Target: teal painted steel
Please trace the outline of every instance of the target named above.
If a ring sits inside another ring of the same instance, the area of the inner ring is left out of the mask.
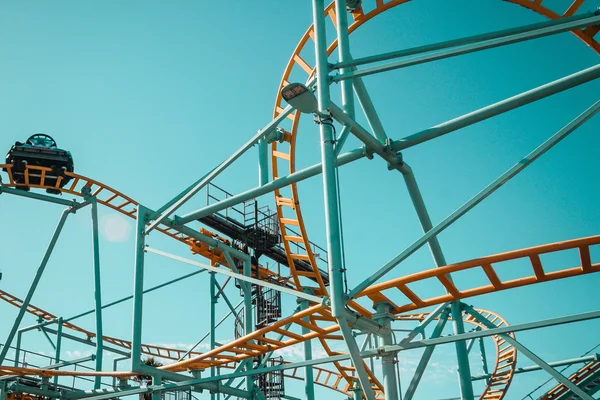
[[[187,223],[236,205],[248,200],[252,199],[298,182],[317,175],[322,172],[322,164],[319,163],[295,172],[287,176],[282,177],[268,183],[260,187],[255,188],[210,205],[185,215],[177,219],[181,223]],[[338,166],[344,165],[357,160],[363,158],[366,154],[362,148],[359,148],[338,156],[337,161]]]
[[[313,370],[312,366],[306,366],[304,369],[304,386],[305,400],[315,400],[314,383],[314,379]],[[311,340],[307,340],[303,342],[304,348],[304,360],[312,360],[312,345]],[[300,303],[300,309],[304,310],[310,307],[308,301],[302,300]],[[302,325],[301,330],[302,335],[310,334],[310,330],[306,327]],[[306,316],[303,320],[310,323],[310,318]]]
[[[92,347],[96,348],[96,344],[93,341],[86,339],[81,338],[77,336],[71,335],[65,332],[62,332],[62,338],[67,339]],[[105,352],[106,351],[121,355],[122,356],[131,356],[128,352],[114,348],[105,345],[103,348]],[[47,327],[40,328],[50,333],[56,335],[59,333],[57,331]]]
[[[269,288],[301,298],[320,304],[323,300],[322,298],[304,293],[287,287],[281,286],[234,272],[226,269],[214,267],[206,264],[201,263],[181,257],[159,250],[146,246],[145,251],[160,255],[169,258],[191,265],[224,275],[232,277],[241,281]],[[221,248],[226,259],[230,265],[235,265],[231,257],[228,253],[229,250]],[[250,263],[250,259],[249,258],[243,261]]]
[[[338,47],[338,58],[340,63],[346,62],[351,60],[348,27],[348,17],[345,5],[345,0],[335,0],[336,18],[336,27]],[[345,81],[340,84],[341,90],[342,106],[346,114],[353,118],[355,114],[353,96],[352,85],[352,81]],[[341,73],[349,72],[347,68],[342,68]]]
[[[216,320],[215,315],[216,310],[215,310],[218,299],[216,295],[216,287],[217,283],[216,280],[216,276],[214,272],[210,272],[209,290],[210,296],[210,350],[215,349],[216,335],[215,330],[216,326],[215,321]],[[213,377],[215,376],[215,368],[214,366],[210,368],[210,376]],[[211,400],[215,400],[215,396],[214,393],[211,393]]]
[[[482,369],[484,373],[487,377],[485,378],[486,384],[486,385],[489,384],[489,377],[491,377],[491,373],[490,375],[489,372],[487,358],[484,341],[483,342],[483,338],[479,338],[479,344],[481,359],[482,365]]]
[[[275,118],[233,154],[220,164],[207,175],[199,180],[191,189],[177,196],[177,201],[170,200],[171,205],[161,215],[155,214],[153,218],[154,220],[145,231],[149,233],[189,200],[199,191],[221,173],[229,166],[262,138],[277,127],[293,110],[290,105],[283,110],[279,116]]]
[[[39,282],[45,270],[47,264],[65,223],[67,218],[71,211],[71,209],[65,209],[62,213],[57,226],[40,265],[32,282],[26,296],[15,320],[3,347],[0,353],[0,365],[2,364],[14,338],[17,333],[20,324],[24,316]]]
[[[398,400],[400,397],[398,391],[398,378],[396,374],[397,354],[393,353],[387,353],[381,357],[381,366],[382,370],[384,391],[386,400]],[[379,337],[380,346],[382,347],[395,344],[391,330],[391,322],[395,318],[389,313],[393,308],[393,306],[387,303],[379,303],[375,305],[377,313],[374,318],[380,323],[390,329],[389,333],[384,334]]]
[[[199,270],[191,273],[155,286],[150,288],[143,291],[143,295],[153,291],[167,286],[180,281],[188,278],[195,275],[205,272],[207,270]],[[102,309],[106,309],[131,299],[133,298],[133,295],[130,295],[102,306]],[[78,315],[64,319],[64,322],[70,322],[74,320],[93,313],[95,312],[95,309],[92,309]]]
[[[589,108],[556,133],[517,163],[439,223],[416,241],[356,287],[350,293],[350,297],[354,297],[363,290],[373,284],[421,247],[430,241],[432,237],[436,236],[462,216],[505,184],[537,159],[597,113],[600,109],[600,101],[595,103]]]
[[[544,98],[591,81],[600,77],[600,64],[591,67],[514,96],[472,112],[419,132],[394,142],[392,147],[397,152],[424,142],[493,117]]]
[[[363,81],[360,77],[352,80],[352,84],[360,105],[367,119],[369,125],[376,138],[382,143],[386,143],[387,137],[381,121],[376,111],[375,107]]]
[[[517,349],[520,352],[551,375],[559,382],[567,387],[582,399],[587,400],[594,400],[593,398],[572,382],[566,377],[549,365],[539,357],[509,335],[505,334],[499,335],[507,342]],[[479,322],[491,329],[496,328],[496,325],[480,314],[470,306],[464,304],[464,309]]]
[[[417,182],[412,168],[408,164],[404,163],[399,169],[402,174],[410,197],[416,212],[424,234],[425,233],[432,229],[433,225]],[[437,267],[445,266],[447,263],[437,236],[434,236],[428,243],[432,256]],[[451,275],[448,273],[448,278],[452,280]]]
[[[344,67],[364,65],[370,63],[384,61],[396,58],[411,56],[463,45],[495,39],[511,35],[520,34],[529,31],[561,25],[564,23],[569,23],[583,20],[599,14],[596,12],[589,12],[576,16],[554,20],[498,31],[457,39],[402,50],[354,59],[347,62],[341,62],[333,65],[332,68],[339,69]]]
[[[141,338],[142,333],[143,311],[143,293],[144,271],[145,243],[145,228],[147,220],[148,209],[139,203],[137,211],[136,228],[135,233],[136,237],[135,242],[134,277],[133,296],[133,309],[132,313],[133,317],[131,357],[131,371],[138,372],[142,366],[141,357],[141,347],[142,343]]]
[[[48,333],[42,330],[42,332],[45,338],[46,338],[53,350],[56,350],[56,347],[54,343],[50,337],[49,337]]]
[[[254,330],[252,299],[252,286],[250,282],[240,282],[244,295],[244,331],[245,335],[251,334]],[[250,260],[244,260],[243,271],[245,277],[250,277],[252,274],[252,265]],[[246,390],[253,394],[255,390],[252,376],[247,376],[246,381]],[[248,362],[247,367],[248,370],[252,370],[252,364]]]
[[[496,33],[496,38],[465,45],[454,49],[443,50],[427,54],[372,67],[369,67],[354,71],[336,75],[332,79],[333,83],[354,78],[416,65],[457,56],[502,46],[569,31],[575,29],[598,24],[600,21],[600,16],[594,14],[586,18],[578,19],[574,21],[566,21],[562,18],[547,26],[541,28],[534,26],[534,30],[529,26],[524,27],[521,32],[507,35]],[[462,40],[467,42],[468,38]]]
[[[73,200],[66,200],[55,196],[51,196],[33,192],[26,192],[22,190],[11,188],[5,187],[2,185],[0,185],[0,194],[5,193],[33,199],[61,205],[69,207],[74,207],[80,204]]]
[[[95,367],[96,371],[102,371],[103,359],[103,332],[102,309],[101,286],[100,255],[99,243],[98,220],[97,201],[96,197],[92,197],[91,200],[92,225],[93,259],[94,288],[95,310],[96,336],[97,334],[96,349],[96,356]],[[101,385],[101,376],[96,376],[94,379],[94,388],[99,389]]]
[[[258,142],[258,160],[259,158],[258,166],[259,176],[258,185],[263,186],[269,182],[269,172],[268,149],[268,143],[266,138],[262,137]]]
[[[412,379],[402,400],[412,400],[414,395],[431,357],[435,349],[435,345],[426,347],[416,368]],[[450,307],[445,307],[436,326],[431,334],[430,339],[440,337],[446,324],[450,311]]]
[[[474,394],[471,379],[471,375],[468,354],[465,341],[457,341],[454,343],[456,348],[458,367],[458,374],[461,397],[464,400],[474,400]],[[461,307],[461,302],[455,302],[451,304],[452,323],[454,335],[460,335],[465,333]]]
[[[209,331],[190,349],[181,357],[180,357],[178,361],[182,361],[184,359],[198,346],[208,337],[210,336],[211,331],[209,328]],[[215,329],[219,327],[229,316],[233,314],[233,310],[231,310],[223,317],[222,317],[220,321],[215,325]],[[233,308],[236,309],[243,303],[243,300],[242,300]]]
[[[325,11],[324,0],[313,0],[313,21],[315,41],[315,47],[318,111],[320,122],[321,156],[323,172],[323,179],[325,214],[325,223],[327,243],[332,315],[338,322],[360,380],[363,391],[368,400],[374,399],[375,395],[370,383],[355,340],[345,318],[345,307],[342,257],[339,210],[336,179],[333,128],[328,115],[330,106],[330,100],[325,17]]]

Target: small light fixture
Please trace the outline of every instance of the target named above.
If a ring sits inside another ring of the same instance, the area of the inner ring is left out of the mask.
[[[310,114],[315,113],[318,109],[318,102],[312,91],[304,85],[300,83],[292,83],[281,89],[281,94],[284,100],[293,107],[301,112]]]

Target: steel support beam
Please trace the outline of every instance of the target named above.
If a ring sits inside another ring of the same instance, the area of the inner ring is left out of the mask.
[[[350,293],[350,297],[353,298],[366,288],[373,284],[404,260],[444,230],[474,207],[493,193],[567,136],[597,113],[600,109],[600,101],[598,101],[568,124],[556,133],[491,183],[434,227],[416,241],[356,287]]]
[[[591,312],[515,325],[492,328],[487,330],[475,331],[456,336],[444,336],[433,339],[427,339],[404,344],[395,345],[364,351],[359,354],[360,358],[368,358],[377,357],[388,352],[394,352],[420,348],[468,340],[475,338],[491,336],[558,325],[600,318],[600,310]],[[206,378],[183,381],[171,387],[184,388],[222,380],[240,378],[245,376],[290,369],[301,368],[310,365],[316,365],[339,361],[349,360],[352,357],[348,354],[345,354],[336,356],[258,369],[250,371],[242,371],[231,374],[223,375],[211,378]],[[157,390],[168,390],[164,384]],[[95,397],[98,400],[107,399],[110,397]],[[248,394],[244,395],[239,397],[247,398]],[[146,393],[144,392],[136,392],[131,394]],[[228,393],[221,388],[221,392]],[[153,389],[149,387],[148,392]],[[89,395],[98,394],[96,392]]]
[[[101,286],[100,257],[99,242],[98,221],[97,198],[92,196],[91,201],[92,225],[93,262],[94,288],[95,310],[96,336],[97,336],[96,349],[96,354],[95,367],[96,371],[102,371],[103,357],[103,332],[102,309]],[[99,389],[101,385],[101,376],[95,376],[94,388]]]
[[[262,137],[258,142],[258,168],[259,174],[258,185],[262,186],[269,182],[269,173],[268,150],[268,143],[266,138]]]
[[[153,216],[154,221],[146,228],[146,233],[150,232],[154,229],[195,195],[199,191],[221,173],[249,149],[255,145],[259,140],[278,126],[293,110],[292,106],[287,106],[280,114],[262,129],[240,148],[220,164],[207,175],[202,178],[190,189],[176,197],[177,200],[173,202],[171,206],[164,210],[162,214]]]
[[[67,339],[95,348],[97,344],[88,339],[84,339],[64,332],[62,332],[61,336],[63,339]],[[121,356],[125,356],[129,357],[130,353],[125,351],[113,348],[108,346],[104,346],[103,348],[105,352],[106,351],[121,355]],[[58,331],[50,328],[44,327],[42,329],[51,334],[58,335]]]
[[[133,303],[133,309],[132,313],[133,317],[131,356],[131,370],[135,372],[139,372],[142,366],[141,356],[143,313],[143,300],[144,268],[145,244],[145,229],[148,218],[149,210],[139,203],[137,212],[136,227],[134,270]]]
[[[181,257],[146,246],[145,251],[160,255],[169,258],[213,272],[232,277],[241,281],[254,284],[265,287],[271,288],[278,291],[296,296],[296,297],[305,299],[318,304],[322,304],[323,298],[300,292],[296,290],[270,283],[259,279],[253,278],[248,275],[242,275],[223,268],[218,268]],[[227,258],[227,252],[223,251],[224,254]],[[248,258],[245,263],[250,261]]]
[[[516,43],[598,24],[600,19],[597,13],[587,13],[584,18],[578,17],[563,18],[543,24],[537,24],[492,33],[488,33],[485,40],[480,39],[486,35],[479,35],[470,38],[458,39],[464,43],[459,47],[396,61],[355,71],[342,73],[331,78],[334,83],[345,80],[420,64],[457,56],[488,49]],[[430,50],[436,47],[441,50],[444,48],[444,44],[457,43],[450,41],[397,52],[352,61],[345,63],[338,63],[337,68],[365,64],[367,60],[371,62],[394,58],[399,55],[419,54],[424,47]]]
[[[347,345],[364,393],[368,400],[375,400],[375,395],[370,383],[355,340],[345,318],[345,310],[342,257],[339,206],[336,179],[333,127],[328,121],[329,117],[330,100],[325,17],[325,11],[324,0],[312,0],[316,66],[318,116],[320,120],[321,158],[323,169],[323,180],[325,215],[325,224],[327,240],[328,262],[330,281],[331,303],[332,316],[338,321],[342,334]]]
[[[312,366],[306,366],[304,369],[304,386],[305,400],[315,400],[314,383],[313,369]],[[303,342],[304,350],[304,360],[312,360],[312,345],[311,340],[307,340]],[[309,306],[308,301],[302,300],[300,303],[301,310],[306,310]],[[306,327],[302,325],[301,330],[302,335],[310,334],[310,330]],[[306,316],[303,320],[310,323],[310,318]]]
[[[178,361],[181,361],[186,357],[199,345],[208,337],[210,336],[211,330],[209,330],[196,344],[181,357],[180,357]],[[216,323],[215,328],[215,329],[219,327],[229,316],[233,314],[232,310],[229,311],[220,321]],[[242,304],[244,300],[243,299],[233,308],[236,309]]]
[[[398,385],[398,379],[396,372],[397,355],[393,353],[387,353],[381,357],[384,391],[386,400],[399,400]],[[388,303],[377,303],[375,306],[377,314],[374,316],[375,320],[385,326],[390,330],[390,332],[379,337],[379,342],[382,347],[394,344],[393,335],[391,329],[391,321],[394,320],[394,316],[389,313],[394,307]]]
[[[492,376],[489,373],[487,358],[484,341],[483,342],[483,338],[479,338],[479,344],[481,359],[482,364],[482,368],[484,372],[484,374]],[[486,384],[486,385],[489,384],[489,378],[485,378]]]
[[[295,172],[287,176],[281,177],[262,186],[254,188],[215,203],[190,213],[186,214],[178,219],[178,222],[184,224],[212,214],[246,201],[282,188],[322,173],[322,164],[319,163]],[[362,158],[366,156],[364,149],[358,148],[337,157],[337,166],[344,165]]]
[[[555,378],[558,382],[563,384],[582,399],[587,400],[595,400],[563,375],[548,364],[516,340],[509,335],[505,334],[500,334],[501,337],[532,361]],[[470,306],[465,305],[465,310],[479,322],[491,329],[496,328],[496,325],[480,314]]]
[[[54,196],[45,195],[40,193],[31,192],[27,192],[18,189],[6,187],[0,184],[0,194],[4,193],[32,199],[56,204],[61,205],[68,207],[76,207],[81,204],[74,200],[67,200]]]
[[[60,363],[60,362],[62,343],[63,318],[58,318],[57,327],[56,339],[55,358],[55,363]],[[55,376],[53,382],[55,386],[58,384],[58,376]],[[46,332],[45,329],[44,332]]]
[[[431,357],[435,349],[435,346],[427,346],[425,349],[418,364],[412,379],[403,398],[405,400],[412,400],[414,395]],[[445,307],[440,316],[440,318],[430,337],[432,339],[440,337],[446,324],[450,311],[449,307]]]
[[[216,310],[216,306],[218,299],[216,295],[216,285],[217,285],[215,272],[209,272],[210,278],[209,284],[210,302],[210,350],[214,350],[216,341],[216,331],[215,333],[216,326],[215,322]],[[215,376],[215,367],[211,365],[210,372],[210,376],[213,377]],[[215,400],[215,393],[210,393],[211,400]]]
[[[493,117],[531,103],[580,85],[596,79],[600,77],[600,64],[591,67],[511,97],[440,124],[393,142],[392,148],[397,152],[424,142]]]
[[[461,397],[462,400],[474,400],[474,394],[471,379],[470,367],[469,363],[468,354],[465,341],[458,341],[454,343],[456,348],[458,368],[458,374]],[[465,333],[461,307],[461,302],[455,302],[450,305],[451,311],[454,336],[457,336]]]
[[[45,253],[41,263],[31,284],[27,294],[20,308],[17,316],[15,320],[3,347],[0,353],[0,365],[2,364],[22,321],[39,282],[40,281],[53,250],[57,242],[63,227],[69,214],[73,210],[69,208],[64,210],[62,213],[57,226]]]
[[[163,283],[150,288],[143,291],[143,294],[146,294],[161,288],[168,286],[172,284],[188,278],[195,275],[205,272],[205,270],[198,270],[180,277]],[[102,306],[102,309],[106,309],[131,299],[134,297],[131,295],[109,303]],[[74,320],[94,313],[96,309],[92,309],[78,315],[64,319],[64,322],[70,322]]]
[[[245,335],[250,335],[255,329],[253,321],[252,292],[252,286],[250,282],[244,281],[246,282],[240,282],[244,295],[244,331]],[[252,265],[249,259],[244,260],[243,269],[244,276],[247,278],[251,277],[252,273]],[[246,390],[253,395],[254,392],[254,384],[252,376],[248,375],[246,379]],[[247,370],[252,370],[252,363],[247,363]]]

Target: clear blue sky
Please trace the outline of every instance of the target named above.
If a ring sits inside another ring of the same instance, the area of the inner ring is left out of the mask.
[[[29,2],[7,1],[0,3],[0,110],[0,150],[37,132],[47,133],[73,154],[76,172],[110,185],[152,208],[157,208],[233,152],[271,119],[273,103],[282,72],[294,47],[312,20],[309,1],[210,2],[206,1],[133,1],[125,2]],[[598,158],[600,117],[594,118],[439,237],[449,263],[524,247],[598,234]],[[569,33],[364,78],[389,137],[399,138],[598,63],[597,55]],[[415,173],[435,224],[595,101],[600,83],[595,81],[403,152]],[[341,169],[342,208],[349,284],[353,287],[421,235],[418,223],[399,174],[387,171],[385,162],[362,160]],[[496,0],[412,1],[375,19],[352,35],[352,53],[356,57],[542,21],[541,17],[521,7]],[[23,298],[61,212],[59,207],[3,194],[0,198],[1,289]],[[32,303],[65,318],[94,307],[89,209],[70,217]],[[600,276],[592,275],[471,299],[467,303],[498,312],[512,324],[598,309]],[[186,345],[195,343],[208,328],[208,281],[206,273],[146,297],[144,343]],[[131,294],[133,251],[130,223],[101,210],[103,298],[106,302]],[[520,340],[548,362],[578,356],[600,342],[598,321],[519,334]],[[439,348],[417,398],[434,399],[458,395],[452,345]],[[301,204],[311,240],[324,245],[321,179],[315,178],[300,185]],[[251,151],[215,182],[233,193],[253,187],[257,182],[256,150]],[[148,255],[145,287],[191,272],[194,268]],[[319,161],[318,129],[307,117],[302,121],[297,166],[307,166]],[[130,338],[130,302],[105,312],[105,334]],[[390,278],[435,267],[425,248],[389,274]],[[515,377],[509,397],[517,399],[548,378],[542,372]],[[186,247],[152,234],[149,244],[191,258]],[[5,340],[17,309],[1,303],[0,343]],[[419,353],[401,354],[402,381],[406,388]],[[31,350],[53,353],[41,334],[30,333],[23,344]],[[89,349],[71,344],[65,348],[64,358],[75,358]],[[578,260],[567,257],[554,257],[555,268],[570,266]],[[229,324],[218,332],[223,341],[232,340],[234,328]],[[555,10],[566,9],[571,0],[547,1]],[[185,210],[204,206],[205,199],[199,195]],[[586,1],[581,11],[590,11],[600,5],[598,1]],[[480,371],[477,350],[472,355],[474,372]],[[81,325],[93,330],[93,317],[79,321]],[[359,146],[357,140],[348,140],[346,150]],[[291,313],[295,301],[288,299],[285,312]],[[265,204],[274,204],[271,194],[260,199]],[[599,262],[600,250],[592,250],[593,261]],[[298,394],[299,384],[290,384],[291,393]],[[236,290],[227,292],[237,302]],[[523,356],[519,365],[531,365]],[[221,316],[227,308],[219,302]]]

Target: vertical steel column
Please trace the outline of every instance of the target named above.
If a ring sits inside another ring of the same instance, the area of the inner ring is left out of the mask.
[[[17,316],[14,322],[10,332],[0,353],[0,366],[3,362],[14,338],[17,333],[19,326],[27,309],[48,262],[51,254],[53,250],[71,209],[65,209],[62,213],[58,224],[52,237],[41,263],[31,284],[30,287]]]
[[[461,399],[466,400],[472,400],[474,399],[468,355],[465,341],[456,341],[455,346],[457,355],[459,382],[461,395]],[[464,324],[462,316],[461,303],[459,302],[453,302],[451,305],[451,311],[454,335],[458,335],[464,333]]]
[[[17,340],[15,348],[14,365],[16,367],[20,366],[18,365],[20,356],[20,352],[21,342],[23,331],[18,331],[17,336]]]
[[[98,220],[97,201],[96,197],[92,197],[91,200],[92,226],[93,250],[94,289],[95,301],[95,311],[96,333],[97,340],[96,345],[96,354],[95,367],[96,371],[102,371],[103,353],[103,332],[102,311],[101,288],[100,262],[99,245]],[[101,376],[96,376],[94,380],[94,388],[98,390],[101,386]]]
[[[266,138],[262,137],[258,142],[258,157],[259,161],[258,165],[259,171],[259,186],[262,186],[269,182],[268,157],[268,143]]]
[[[313,368],[309,365],[304,368],[305,372],[304,382],[305,396],[305,400],[315,400]],[[311,340],[307,340],[303,342],[304,346],[304,360],[312,360],[312,347]],[[301,310],[306,310],[309,306],[308,301],[303,299],[299,299]],[[302,336],[307,334],[311,331],[306,327],[302,325],[301,330]],[[307,315],[303,320],[310,323],[310,319]]]
[[[338,58],[340,62],[346,61],[350,61],[352,58],[350,54],[349,44],[348,21],[345,0],[335,0],[336,18],[336,25],[338,41]],[[353,119],[355,116],[355,111],[351,80],[345,80],[341,85],[342,107],[345,113]],[[342,148],[350,132],[349,128],[344,127],[337,139],[335,146],[335,154],[338,155]],[[343,68],[346,73],[352,71],[347,68]]]
[[[398,378],[396,375],[396,354],[392,353],[387,353],[381,357],[384,391],[386,400],[399,400],[398,385]],[[376,304],[375,307],[377,313],[373,318],[387,329],[387,332],[383,334],[379,337],[379,345],[380,347],[394,344],[391,328],[391,321],[393,318],[390,313],[393,308],[393,306],[388,303],[381,302]]]
[[[217,301],[216,292],[216,272],[209,272],[210,276],[210,296],[211,300],[210,315],[210,350],[213,350],[215,347],[216,338],[215,333],[215,309]],[[213,377],[215,376],[215,367],[211,365],[210,372],[210,376]],[[211,391],[211,400],[215,400],[215,394]]]
[[[62,340],[63,318],[59,316],[57,323],[56,345],[55,354],[55,362],[56,364],[60,363],[61,351]],[[58,384],[58,376],[55,376],[53,382],[55,386]]]
[[[338,45],[338,58],[340,62],[350,61],[352,58],[350,54],[348,27],[348,20],[346,6],[346,0],[335,0],[336,18]],[[353,97],[352,84],[352,80],[346,80],[341,83],[342,106],[345,113],[353,119],[355,115],[355,111]],[[341,74],[351,71],[349,68],[343,68],[339,70]]]
[[[252,301],[252,287],[251,283],[243,281],[241,285],[243,289],[244,297],[244,324],[245,334],[248,335],[254,331]],[[243,271],[244,275],[251,278],[252,272],[252,268],[251,259],[244,260]],[[246,378],[246,389],[253,397],[254,387],[253,377],[249,375]],[[247,365],[248,370],[252,370],[252,364],[250,361]]]
[[[365,395],[369,400],[374,399],[375,395],[368,377],[356,343],[345,317],[345,305],[344,296],[339,209],[336,182],[334,143],[332,125],[320,123],[321,152],[323,169],[324,203],[325,207],[325,222],[327,238],[328,262],[331,293],[331,308],[333,317],[337,319],[339,325],[358,375]],[[318,104],[318,113],[320,118],[328,118],[330,102],[329,79],[325,22],[325,11],[324,0],[313,0],[313,20],[315,36],[316,69]]]
[[[159,375],[157,375],[152,377],[152,385],[156,386],[157,385],[161,385],[162,381],[162,377]],[[155,392],[152,392],[152,400],[163,400],[162,393],[157,391],[153,391]]]
[[[143,292],[144,270],[145,242],[145,227],[148,220],[148,216],[149,210],[139,203],[137,213],[135,250],[134,273],[133,302],[133,318],[132,337],[131,360],[131,370],[137,372],[140,368],[142,364],[141,359],[141,347],[142,325],[143,315],[142,311],[143,307]]]
[[[489,371],[488,366],[486,352],[484,344],[483,338],[479,338],[479,345],[481,357],[483,371],[486,376],[485,381],[486,381],[486,385],[489,384],[490,380],[488,376],[486,375],[489,375]]]

